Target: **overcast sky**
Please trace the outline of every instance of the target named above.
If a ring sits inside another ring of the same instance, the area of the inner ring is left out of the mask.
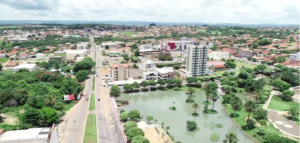
[[[165,22],[190,22],[213,23],[230,23],[253,24],[299,24],[300,16],[299,0],[0,0],[0,20],[74,20],[97,21],[142,21]]]

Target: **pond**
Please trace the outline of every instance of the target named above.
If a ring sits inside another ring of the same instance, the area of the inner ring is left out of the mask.
[[[226,112],[221,103],[222,96],[215,102],[214,109],[218,111],[218,114],[205,114],[202,112],[204,108],[202,102],[206,100],[204,91],[194,93],[195,97],[194,96],[195,103],[199,103],[199,108],[197,111],[201,115],[198,117],[193,117],[191,114],[195,111],[192,107],[192,103],[186,103],[185,101],[188,96],[184,91],[151,91],[147,92],[141,92],[137,93],[121,94],[117,99],[123,99],[129,101],[129,105],[122,108],[127,111],[137,109],[143,117],[144,121],[148,115],[153,115],[154,119],[157,119],[157,124],[161,126],[161,122],[164,122],[164,127],[168,126],[170,127],[169,132],[174,138],[175,141],[180,141],[186,143],[207,143],[212,142],[210,137],[212,133],[217,133],[219,137],[218,143],[221,143],[227,133],[231,132],[236,133],[240,143],[251,143],[255,142],[245,135],[240,131],[229,117]],[[187,131],[186,126],[186,121],[189,120],[195,121],[200,129],[197,131]],[[243,100],[248,96],[241,94],[236,95]],[[175,102],[175,107],[178,109],[174,111],[168,109],[173,106],[173,102]],[[221,128],[217,128],[215,125],[219,123],[225,127]],[[209,105],[209,108],[212,108],[212,105]]]

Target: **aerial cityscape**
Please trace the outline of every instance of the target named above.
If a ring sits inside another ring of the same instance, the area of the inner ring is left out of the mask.
[[[276,0],[253,1],[239,0],[189,0],[185,1],[171,0],[119,1],[73,0],[2,0],[0,6],[0,143],[215,143],[300,143],[299,113],[300,105],[300,16],[299,1],[293,0],[284,1]]]

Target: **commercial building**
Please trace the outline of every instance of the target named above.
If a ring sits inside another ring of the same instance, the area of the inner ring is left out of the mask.
[[[200,45],[188,45],[187,49],[186,66],[186,70],[188,75],[195,76],[201,76],[206,75],[207,61],[207,57],[208,49],[209,49],[213,46],[211,43],[207,42],[201,42]]]
[[[139,46],[139,52],[145,54],[143,55],[147,54],[151,54],[149,53],[159,51],[159,46],[152,46],[148,44],[143,45]]]
[[[112,64],[110,68],[110,75],[113,81],[127,80],[129,77],[129,69],[127,64]]]
[[[19,65],[15,67],[14,67],[12,71],[14,72],[12,73],[16,73],[18,70],[22,69],[26,69],[30,71],[31,72],[36,70],[37,69],[37,65],[35,64],[22,64],[20,65]]]
[[[117,44],[116,43],[102,43],[101,46],[103,48],[105,48],[105,46],[109,46],[107,47],[112,48],[117,47]]]
[[[143,79],[148,80],[157,80],[158,78],[158,73],[155,71],[151,71],[149,72],[143,72],[142,75]]]
[[[139,69],[143,71],[144,70],[154,70],[156,68],[156,64],[152,61],[147,61],[139,65]]]
[[[294,54],[290,54],[289,59],[290,60],[298,60],[299,62],[300,58],[300,52],[298,52]]]
[[[11,37],[13,38],[8,38],[8,41],[11,42],[23,42],[28,41],[30,40],[26,37]]]
[[[161,42],[161,49],[164,50],[169,51],[178,50],[182,51],[187,49],[187,45],[193,45],[195,44],[193,40],[190,40],[186,38],[182,38],[181,41],[165,41]]]
[[[67,50],[65,51],[66,55],[66,59],[68,60],[72,60],[76,58],[75,57],[78,55],[80,57],[86,57],[88,51],[86,50]]]
[[[32,128],[24,130],[19,130],[7,131],[1,134],[0,137],[0,142],[3,143],[45,143],[47,142],[50,131],[50,128]]]
[[[238,56],[241,57],[252,57],[253,55],[253,51],[249,50],[240,50]]]
[[[41,53],[37,53],[36,55],[36,59],[44,59],[45,58],[45,54]]]
[[[86,42],[81,42],[77,43],[77,50],[89,49],[88,48],[88,44],[90,43]]]
[[[210,51],[212,52],[208,54],[208,56],[211,60],[211,58],[215,60],[229,59],[230,55],[230,53],[229,52],[217,51]]]
[[[173,67],[166,67],[162,68],[158,68],[154,70],[157,72],[157,79],[165,79],[165,80],[169,79],[173,79],[175,74]]]

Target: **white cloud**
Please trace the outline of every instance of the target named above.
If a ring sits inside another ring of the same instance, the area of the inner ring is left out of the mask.
[[[76,20],[99,21],[106,21],[110,20],[119,21],[143,21],[166,22],[190,22],[213,23],[233,23],[254,24],[269,23],[292,24],[299,24],[300,8],[299,9],[300,2],[296,0],[215,0],[142,0],[60,0],[0,0],[0,7],[1,11],[0,16],[0,20]]]

